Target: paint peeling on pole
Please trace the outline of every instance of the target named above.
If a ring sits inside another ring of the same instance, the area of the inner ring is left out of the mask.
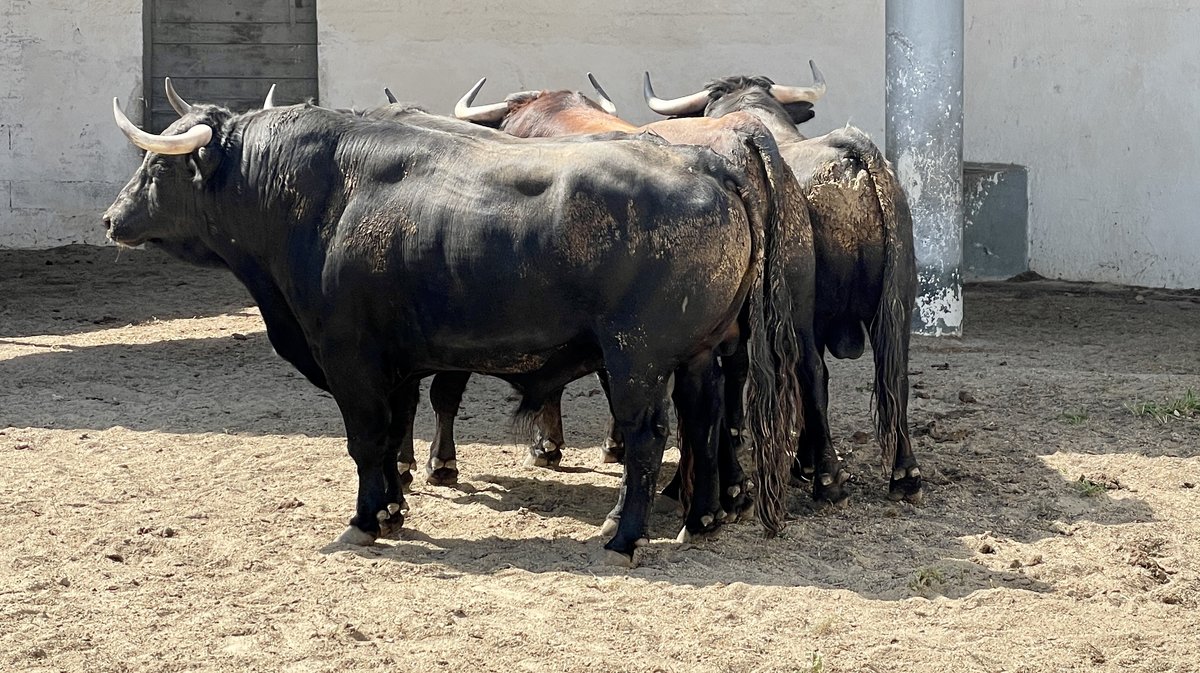
[[[963,226],[962,153],[963,0],[886,0],[886,140],[888,156],[908,194],[914,225],[914,240],[918,271],[918,296],[913,318],[913,332],[926,335],[962,335],[962,230]]]

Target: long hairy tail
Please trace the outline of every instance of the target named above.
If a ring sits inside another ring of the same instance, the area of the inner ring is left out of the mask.
[[[792,288],[788,285],[786,272],[788,247],[795,244],[787,238],[803,232],[794,231],[797,217],[807,217],[807,203],[783,161],[773,137],[764,130],[743,133],[756,158],[748,167],[751,180],[741,189],[743,201],[748,205],[754,257],[757,273],[748,299],[750,369],[746,412],[755,461],[755,480],[759,490],[756,500],[756,511],[767,537],[774,537],[783,527],[789,471],[795,448],[793,434],[802,430],[804,420],[800,385],[796,372],[801,353],[793,318]]]
[[[911,215],[906,196],[895,173],[878,148],[860,129],[848,126],[828,135],[834,146],[849,152],[866,168],[876,195],[885,235],[885,254],[882,289],[876,312],[868,328],[875,366],[874,411],[877,435],[882,454],[882,464],[885,474],[890,475],[895,463],[899,441],[908,442],[907,419],[908,393],[908,363],[912,313],[915,302],[917,280]]]

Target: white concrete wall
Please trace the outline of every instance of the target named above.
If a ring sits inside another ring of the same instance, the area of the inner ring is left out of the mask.
[[[1031,268],[1046,276],[1156,286],[1200,288],[1200,49],[1200,7],[1188,0],[1011,0],[966,0],[966,159],[1026,164],[1029,169]],[[600,14],[593,5],[546,0],[427,3],[364,3],[345,0],[318,2],[321,93],[324,104],[369,106],[382,103],[382,86],[442,113],[481,75],[490,77],[480,100],[493,101],[509,91],[531,88],[589,89],[584,72],[594,70],[630,120],[651,120],[640,99],[640,71],[651,68],[661,96],[688,93],[710,77],[734,73],[765,74],[781,81],[807,83],[807,58],[816,58],[829,80],[830,92],[804,130],[815,135],[850,121],[883,142],[883,1],[877,0],[724,3],[711,0],[665,0],[653,4],[616,0]],[[142,0],[93,0],[85,6],[65,0],[10,0],[0,5],[0,247],[102,242],[99,215],[131,172],[138,155],[110,121],[109,100],[116,94],[136,121],[141,114]]]
[[[1200,4],[1189,0],[1027,0],[1008,2],[966,0],[965,147],[967,160],[1012,162],[1029,168],[1031,268],[1045,276],[1136,285],[1200,288]]]
[[[830,84],[830,92],[806,130],[814,135],[845,123],[848,118],[878,139],[883,135],[883,2],[875,0],[785,2],[781,0],[758,0],[736,3],[713,0],[615,0],[602,5],[554,0],[525,0],[440,3],[364,3],[353,0],[321,0],[317,3],[321,101],[333,106],[374,106],[385,102],[382,89],[386,84],[400,99],[425,104],[432,112],[449,113],[458,99],[482,75],[489,79],[477,102],[495,102],[509,92],[528,89],[573,89],[592,94],[585,72],[592,71],[618,103],[621,116],[640,122],[658,118],[646,108],[641,95],[642,71],[650,69],[659,96],[670,97],[694,92],[712,77],[735,74],[765,74],[782,83],[803,85],[812,82],[807,60],[815,58]]]
[[[138,154],[112,122],[111,97],[119,96],[134,120],[140,119],[142,52],[142,0],[6,0],[0,4],[0,247],[45,247],[77,242],[101,243],[104,239],[100,215],[132,173]]]
[[[1155,286],[1200,287],[1200,50],[1200,8],[1191,0],[966,0],[965,156],[970,161],[1019,163],[1029,167],[1031,269],[1050,277]],[[404,98],[443,112],[481,75],[490,79],[479,100],[493,102],[509,91],[533,88],[589,89],[584,72],[594,70],[629,120],[650,121],[640,97],[640,71],[651,69],[661,96],[688,93],[710,77],[737,73],[766,74],[778,80],[807,82],[806,59],[815,58],[829,79],[829,93],[803,131],[813,136],[850,121],[882,143],[884,111],[884,1],[761,0],[745,3],[686,0],[647,3],[621,0],[603,6],[547,0],[430,3],[361,3],[348,0],[321,0],[318,5],[321,94],[325,104],[367,106],[381,103],[384,84]]]

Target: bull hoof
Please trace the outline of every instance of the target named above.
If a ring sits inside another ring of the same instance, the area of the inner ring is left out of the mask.
[[[349,526],[336,540],[337,543],[348,544],[358,546],[369,546],[373,544],[376,538],[373,534],[364,531],[355,526]]]
[[[611,517],[607,517],[600,528],[600,535],[603,537],[608,537],[616,534],[619,523],[619,519]]]
[[[530,447],[528,456],[525,461],[525,465],[529,467],[550,468],[556,468],[560,465],[562,458],[562,452],[560,447],[547,440],[543,440],[540,444],[535,444]]]
[[[605,464],[612,464],[623,463],[625,449],[624,445],[613,442],[611,439],[607,439],[602,447],[601,458],[601,462]]]
[[[441,486],[451,486],[457,484],[459,473],[456,460],[443,461],[432,457],[426,467],[426,483],[430,485]]]
[[[400,472],[399,480],[403,493],[407,493],[411,492],[411,486],[414,481],[414,477],[412,471],[415,467],[413,464],[401,462],[397,466]]]
[[[602,563],[606,565],[631,569],[636,567],[633,554],[627,554],[617,551],[609,549],[605,549],[602,558]]]
[[[815,468],[810,465],[801,465],[798,461],[793,463],[790,472],[790,482],[793,487],[803,487],[815,481]]]
[[[924,500],[924,493],[919,466],[914,465],[906,469],[898,468],[894,471],[889,486],[889,499],[896,501],[905,501],[917,505],[922,504]]]
[[[725,510],[720,508],[714,512],[710,511],[701,515],[694,512],[690,514],[685,522],[685,528],[693,540],[709,537],[717,531],[727,520],[729,516]]]
[[[433,471],[427,475],[426,480],[427,484],[435,486],[452,486],[458,483],[459,472],[455,469],[446,468],[442,468]]]
[[[815,501],[831,505],[843,504],[848,499],[850,494],[844,485],[849,481],[850,475],[845,469],[838,469],[836,474],[822,473],[813,480],[813,487],[812,496]]]
[[[731,485],[722,492],[720,499],[722,509],[727,513],[725,518],[726,522],[736,521],[740,516],[750,510],[753,504],[749,480],[744,480],[739,484]]]
[[[404,505],[397,503],[389,503],[385,509],[376,513],[376,517],[379,527],[378,537],[389,539],[399,539],[404,520],[404,515],[407,509]]]

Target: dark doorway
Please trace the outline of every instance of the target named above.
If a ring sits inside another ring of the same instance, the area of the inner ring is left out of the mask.
[[[159,132],[177,118],[164,95],[163,78],[169,76],[178,91],[187,101],[222,104],[238,112],[260,107],[271,84],[278,84],[275,103],[285,105],[318,97],[315,0],[146,0],[146,93],[150,130]]]

